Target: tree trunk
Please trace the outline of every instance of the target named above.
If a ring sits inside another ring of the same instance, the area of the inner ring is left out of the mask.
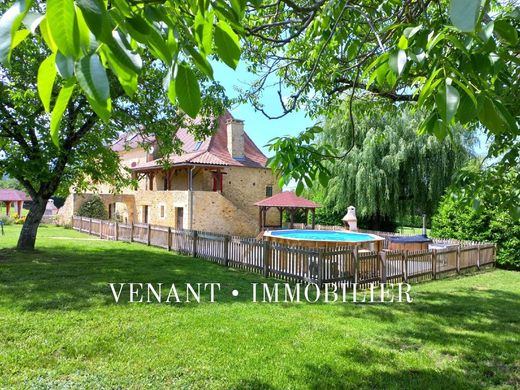
[[[33,202],[22,228],[17,245],[17,249],[22,250],[34,250],[37,232],[38,228],[40,224],[45,211],[48,199],[41,197],[33,197]]]

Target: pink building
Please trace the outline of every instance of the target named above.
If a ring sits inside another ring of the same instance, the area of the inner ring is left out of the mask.
[[[16,214],[21,217],[22,213],[23,205],[25,201],[31,201],[31,199],[25,192],[14,189],[0,189],[0,202],[4,203],[6,207],[6,215],[10,216],[11,207],[13,204],[16,208]]]

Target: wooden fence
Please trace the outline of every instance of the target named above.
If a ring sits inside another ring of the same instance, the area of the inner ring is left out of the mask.
[[[320,249],[291,246],[248,238],[196,231],[174,229],[169,227],[147,224],[125,224],[81,217],[73,217],[73,229],[97,236],[102,239],[137,242],[174,251],[210,261],[226,266],[238,268],[294,282],[323,283],[358,283],[363,287],[369,283],[412,282],[434,279],[447,275],[457,274],[467,269],[478,269],[495,264],[496,246],[489,243],[461,242],[436,240],[440,242],[452,244],[450,249],[420,251],[392,251],[372,252],[350,247],[344,247],[329,249]]]

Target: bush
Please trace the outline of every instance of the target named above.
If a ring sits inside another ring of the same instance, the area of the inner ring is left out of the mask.
[[[84,201],[81,205],[77,214],[79,216],[104,220],[108,219],[108,214],[102,201],[98,196],[96,196]]]
[[[501,210],[496,206],[487,205],[475,210],[460,200],[454,199],[450,196],[445,196],[432,220],[431,235],[435,237],[460,239],[465,240],[490,241],[497,244],[497,263],[502,267],[520,270],[520,221],[513,219],[507,211]]]
[[[4,216],[0,216],[0,221],[5,225],[10,225],[14,223],[14,219],[9,216],[3,215]]]
[[[21,216],[21,217],[17,215],[14,220],[15,225],[16,224],[21,224],[22,226],[25,222],[26,218],[26,216]]]

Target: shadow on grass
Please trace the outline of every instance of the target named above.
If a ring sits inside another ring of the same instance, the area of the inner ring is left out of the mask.
[[[380,334],[367,346],[359,344],[345,350],[341,358],[370,368],[367,372],[345,369],[339,370],[329,365],[310,364],[305,367],[310,388],[453,388],[483,388],[491,386],[504,386],[508,388],[520,388],[520,298],[520,294],[494,289],[477,290],[469,289],[456,289],[449,293],[432,291],[417,294],[415,303],[407,305],[364,305],[357,310],[346,310],[344,314],[346,322],[352,317],[385,325],[385,331]],[[427,353],[440,364],[429,369],[405,370],[407,360],[412,356],[423,356]],[[452,360],[458,361],[452,368],[448,362]]]
[[[156,287],[158,283],[163,283],[163,299],[167,297],[171,284],[175,284],[181,303],[171,303],[179,307],[188,307],[196,305],[185,302],[186,292],[186,282],[194,285],[201,282],[201,302],[209,302],[209,288],[204,292],[204,283],[221,283],[221,290],[216,292],[217,302],[227,303],[252,301],[252,283],[274,282],[257,274],[234,268],[226,268],[208,261],[161,250],[152,250],[135,245],[120,244],[118,248],[97,248],[94,244],[90,250],[75,251],[66,246],[27,253],[9,249],[0,250],[0,283],[1,299],[9,305],[17,306],[27,311],[50,310],[79,310],[95,306],[115,304],[109,283],[116,283],[119,289],[118,283],[151,283]],[[129,296],[128,286],[126,284],[119,305],[128,304]],[[238,297],[234,297],[231,292],[236,288],[240,293]]]

